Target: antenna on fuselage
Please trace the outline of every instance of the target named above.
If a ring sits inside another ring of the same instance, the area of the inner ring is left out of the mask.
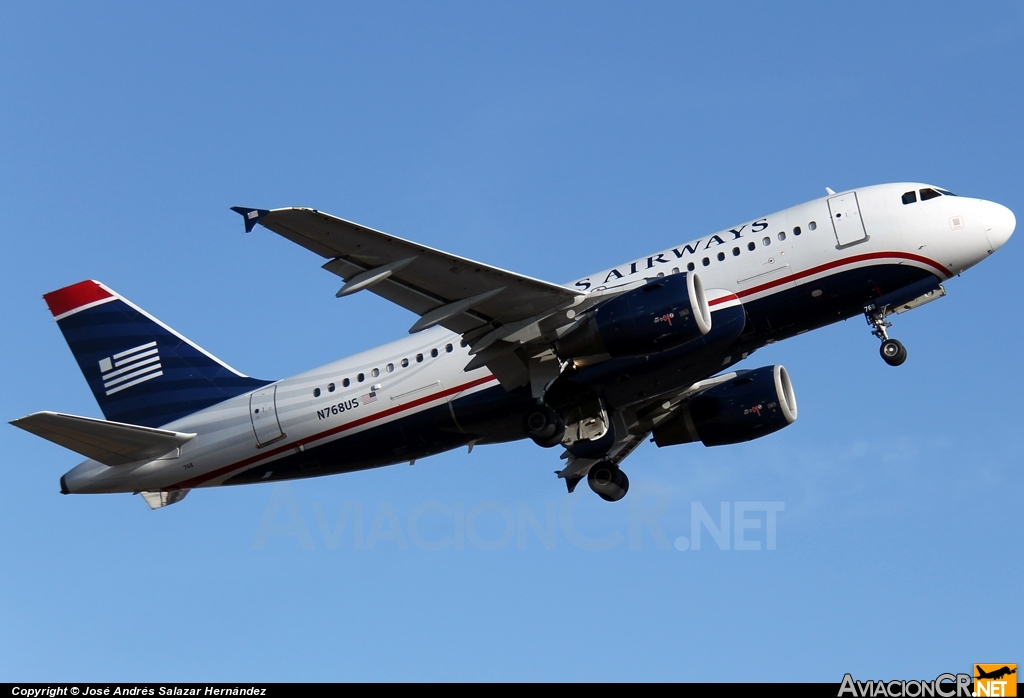
[[[831,189],[832,188],[826,186],[825,189],[828,195],[830,196],[835,195],[835,191]]]

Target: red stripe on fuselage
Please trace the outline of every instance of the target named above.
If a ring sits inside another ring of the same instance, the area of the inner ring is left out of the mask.
[[[833,261],[737,292],[737,296],[743,298],[772,288],[789,283],[842,266],[875,259],[898,258],[916,262],[930,266],[938,270],[944,279],[950,278],[950,272],[937,262],[922,256],[901,252],[878,252],[853,256]],[[709,301],[709,305],[716,305],[726,301],[728,297]]]
[[[420,398],[405,404],[390,408],[378,413],[366,416],[303,439],[297,440],[235,463],[195,477],[164,489],[181,489],[190,488],[229,473],[234,470],[242,469],[257,462],[315,441],[321,440],[328,437],[401,412],[406,411],[435,400],[452,395],[495,380],[494,376],[488,376]]]
[[[113,297],[111,293],[92,280],[86,280],[43,295],[43,297],[54,317],[58,317],[90,303]]]
[[[191,488],[300,446],[406,411],[435,400],[496,380],[493,376],[488,376],[383,411],[338,426],[312,436],[277,447],[271,450],[179,483],[166,489],[178,489]],[[824,264],[754,287],[710,301],[708,305],[716,305],[747,296],[842,266],[875,259],[896,258],[905,259],[930,266],[938,270],[947,279],[950,275],[941,264],[922,256],[900,252],[881,252],[853,256]]]

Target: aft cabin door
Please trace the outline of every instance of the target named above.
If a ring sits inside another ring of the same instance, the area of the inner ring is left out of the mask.
[[[841,248],[867,240],[867,234],[861,218],[856,192],[850,192],[827,199],[837,242],[837,247]]]
[[[252,393],[250,397],[250,415],[258,446],[262,447],[284,437],[278,418],[276,408],[276,384],[266,388]]]

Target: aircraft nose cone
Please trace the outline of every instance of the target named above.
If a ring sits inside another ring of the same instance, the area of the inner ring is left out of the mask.
[[[1015,230],[1016,220],[1012,211],[1006,207],[989,201],[985,217],[986,237],[993,252],[1007,242]]]

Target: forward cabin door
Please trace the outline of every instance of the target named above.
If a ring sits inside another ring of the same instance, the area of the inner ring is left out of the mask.
[[[863,242],[868,238],[861,216],[856,192],[849,192],[829,198],[828,203],[837,242],[837,248],[841,248]]]
[[[277,384],[254,392],[250,395],[250,415],[258,446],[261,447],[285,437],[278,419],[276,407],[276,392]]]

